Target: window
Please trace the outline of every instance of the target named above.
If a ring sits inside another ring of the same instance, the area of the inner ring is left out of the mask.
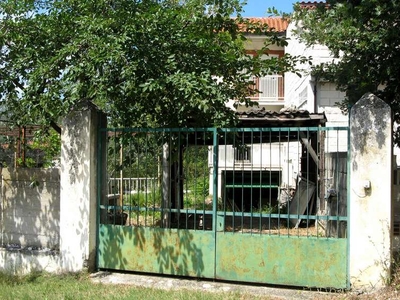
[[[234,154],[235,162],[250,162],[251,160],[251,147],[246,145],[239,145],[234,148]]]
[[[273,74],[261,77],[256,77],[252,78],[252,87],[260,92],[251,96],[251,100],[264,101],[262,100],[268,101],[283,100],[284,84],[283,76],[278,74]],[[271,54],[269,55],[263,55],[260,57],[264,60],[272,59],[270,58],[279,56],[275,54]]]

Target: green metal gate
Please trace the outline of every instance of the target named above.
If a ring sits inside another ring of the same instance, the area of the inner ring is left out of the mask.
[[[107,152],[98,162],[99,180],[98,268],[262,283],[312,287],[348,288],[347,192],[347,128],[304,127],[300,128],[164,129],[101,129],[103,140],[99,140],[99,153]]]

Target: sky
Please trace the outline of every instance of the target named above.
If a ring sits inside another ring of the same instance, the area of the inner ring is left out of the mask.
[[[247,0],[247,4],[244,8],[245,12],[241,16],[248,17],[264,17],[268,16],[267,11],[268,7],[274,7],[279,11],[287,13],[289,13],[293,11],[292,6],[293,8],[293,3],[299,2],[300,1],[292,0]]]

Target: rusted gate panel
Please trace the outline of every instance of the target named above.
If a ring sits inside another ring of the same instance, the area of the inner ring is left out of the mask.
[[[197,277],[214,278],[215,251],[215,245],[213,233],[211,231],[198,233],[190,230],[166,229],[109,225],[100,225],[99,232],[101,236],[98,251],[99,257],[98,268],[132,271],[162,274]]]
[[[108,141],[108,155],[99,166],[99,174],[125,183],[101,189],[110,191],[99,199],[98,268],[262,283],[324,288],[345,288],[349,287],[348,272],[347,210],[332,209],[331,190],[346,206],[347,196],[342,180],[347,170],[341,165],[347,145],[347,128],[297,128],[165,129],[102,129]],[[340,224],[341,235],[331,234],[340,230],[331,228]],[[146,183],[139,189],[136,183],[139,179]]]
[[[216,278],[227,280],[277,284],[297,286],[326,288],[330,287],[339,288],[347,288],[346,250],[347,244],[346,239],[333,239],[313,237],[301,237],[258,235],[226,233],[217,233],[216,262]]]

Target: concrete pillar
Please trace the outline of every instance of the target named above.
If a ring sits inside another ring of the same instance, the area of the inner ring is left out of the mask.
[[[101,123],[105,127],[106,120],[105,116],[94,107],[94,105],[89,102],[78,109],[72,112],[64,119],[62,127],[61,172],[60,223],[60,250],[62,262],[62,270],[66,272],[78,272],[84,270],[94,270],[96,261],[97,207],[97,161],[98,149],[97,145],[98,135],[98,127]],[[102,186],[105,186],[104,181]]]
[[[392,194],[391,190],[392,184],[392,115],[390,107],[383,101],[374,95],[367,93],[351,108],[350,121],[350,199],[349,203],[350,209],[349,217],[350,223],[349,241],[350,251],[350,281],[353,289],[377,289],[385,286],[390,276],[391,261],[392,203]]]

